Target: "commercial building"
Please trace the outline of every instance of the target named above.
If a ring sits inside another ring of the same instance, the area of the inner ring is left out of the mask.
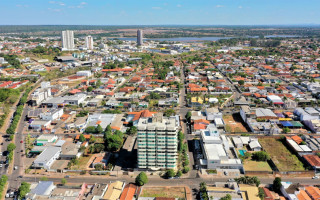
[[[140,119],[137,125],[138,129],[138,167],[142,169],[149,169],[153,170],[166,169],[175,169],[177,166],[177,139],[178,127],[177,122],[178,118],[172,117],[163,117],[163,113],[157,113],[152,117],[140,118]]]
[[[93,38],[90,34],[89,36],[86,36],[85,39],[85,46],[88,50],[92,50],[93,48]]]
[[[74,50],[75,46],[74,45],[74,32],[69,30],[65,30],[67,31],[62,31],[62,50]]]
[[[137,31],[137,45],[139,46],[143,45],[143,31],[139,29]]]
[[[59,147],[49,147],[43,151],[34,161],[32,166],[36,168],[43,168],[49,170],[54,161],[58,159],[60,155],[61,151],[61,148]]]

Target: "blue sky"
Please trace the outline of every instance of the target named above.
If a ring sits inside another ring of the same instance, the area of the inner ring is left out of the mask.
[[[281,25],[286,24],[320,24],[320,0],[60,0],[55,1],[45,0],[0,0],[0,25],[45,25],[49,24],[70,25],[153,25],[175,24],[190,25],[271,25],[277,24]]]

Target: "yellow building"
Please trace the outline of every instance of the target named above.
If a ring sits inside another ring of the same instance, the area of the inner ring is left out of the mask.
[[[122,192],[124,186],[124,182],[119,181],[115,181],[117,182],[114,182],[110,184],[109,185],[105,194],[104,193],[103,199],[108,200],[115,200],[119,199]]]

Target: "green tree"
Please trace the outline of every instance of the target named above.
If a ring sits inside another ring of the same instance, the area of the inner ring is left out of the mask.
[[[260,151],[258,152],[254,152],[252,155],[252,159],[258,161],[266,161],[270,159],[270,157],[268,153],[264,151]]]
[[[284,134],[285,132],[285,134],[290,132],[290,129],[288,127],[284,127],[282,130]]]
[[[265,194],[263,188],[259,187],[259,190],[258,195],[261,200],[264,200]]]
[[[176,174],[177,177],[181,177],[182,175],[182,171],[179,170]]]
[[[245,80],[240,80],[239,82],[238,80],[238,84],[242,86],[242,84],[243,86],[245,82],[243,81]]]
[[[281,178],[280,177],[276,177],[273,182],[273,185],[272,186],[274,191],[278,193],[279,193],[282,186],[281,182]]]
[[[187,120],[190,120],[192,115],[190,111],[188,111],[185,117],[186,117]]]
[[[14,151],[16,147],[17,146],[13,143],[10,143],[7,147],[7,151],[10,152]]]
[[[166,175],[167,178],[170,178],[175,176],[175,173],[173,169],[168,169],[170,170],[167,170],[165,175]]]
[[[86,133],[95,133],[96,131],[96,127],[94,126],[88,126],[85,130]]]
[[[183,168],[183,173],[188,173],[190,170],[190,168],[186,166],[184,167]]]
[[[147,182],[148,184],[148,178],[146,174],[144,173],[146,172],[142,172],[136,177],[135,182],[138,186],[142,186],[146,184]]]
[[[171,109],[167,109],[166,111],[165,109],[164,116],[169,117],[175,115],[175,110]]]
[[[61,185],[65,185],[67,182],[68,181],[64,178],[62,178],[61,181]]]
[[[93,91],[93,87],[91,86],[90,85],[87,89],[87,92],[92,92]]]
[[[232,196],[229,194],[227,194],[227,195],[219,199],[222,200],[232,200]]]
[[[90,145],[91,144],[96,142],[96,139],[92,134],[89,141]]]
[[[99,123],[95,130],[96,133],[101,134],[103,131],[103,129]]]
[[[112,131],[112,129],[110,125],[108,125],[105,130],[105,132],[106,132],[109,133],[107,132],[111,133]]]
[[[18,193],[19,199],[24,199],[26,195],[26,194],[30,192],[30,184],[26,182],[22,182],[18,190]]]
[[[137,127],[133,126],[131,126],[128,130],[127,128],[126,134],[131,135],[136,135],[137,133]]]
[[[104,170],[103,169],[103,165],[101,164],[97,164],[94,166],[95,170],[100,171]]]
[[[79,137],[79,141],[82,142],[86,141],[86,140],[83,134],[82,133]]]

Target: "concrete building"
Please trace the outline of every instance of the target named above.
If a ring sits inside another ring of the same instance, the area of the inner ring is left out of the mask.
[[[36,168],[43,168],[49,170],[54,161],[58,159],[60,155],[61,151],[61,148],[59,147],[49,147],[43,151],[34,161],[32,166]]]
[[[177,118],[173,117],[168,118],[164,117],[162,113],[157,113],[152,117],[140,118],[137,126],[138,128],[138,167],[142,169],[149,169],[153,170],[166,169],[175,169],[177,166],[177,132],[178,134]]]
[[[59,120],[60,118],[63,114],[64,113],[62,108],[54,109],[54,108],[47,111],[48,112],[40,113],[40,119],[45,120]]]
[[[92,50],[93,48],[93,38],[90,34],[89,36],[86,36],[85,39],[85,46],[88,50]]]
[[[65,30],[67,31],[62,31],[62,50],[74,50],[75,46],[74,45],[74,32],[69,30]]]
[[[137,45],[139,46],[143,45],[143,31],[139,29],[137,31]]]

